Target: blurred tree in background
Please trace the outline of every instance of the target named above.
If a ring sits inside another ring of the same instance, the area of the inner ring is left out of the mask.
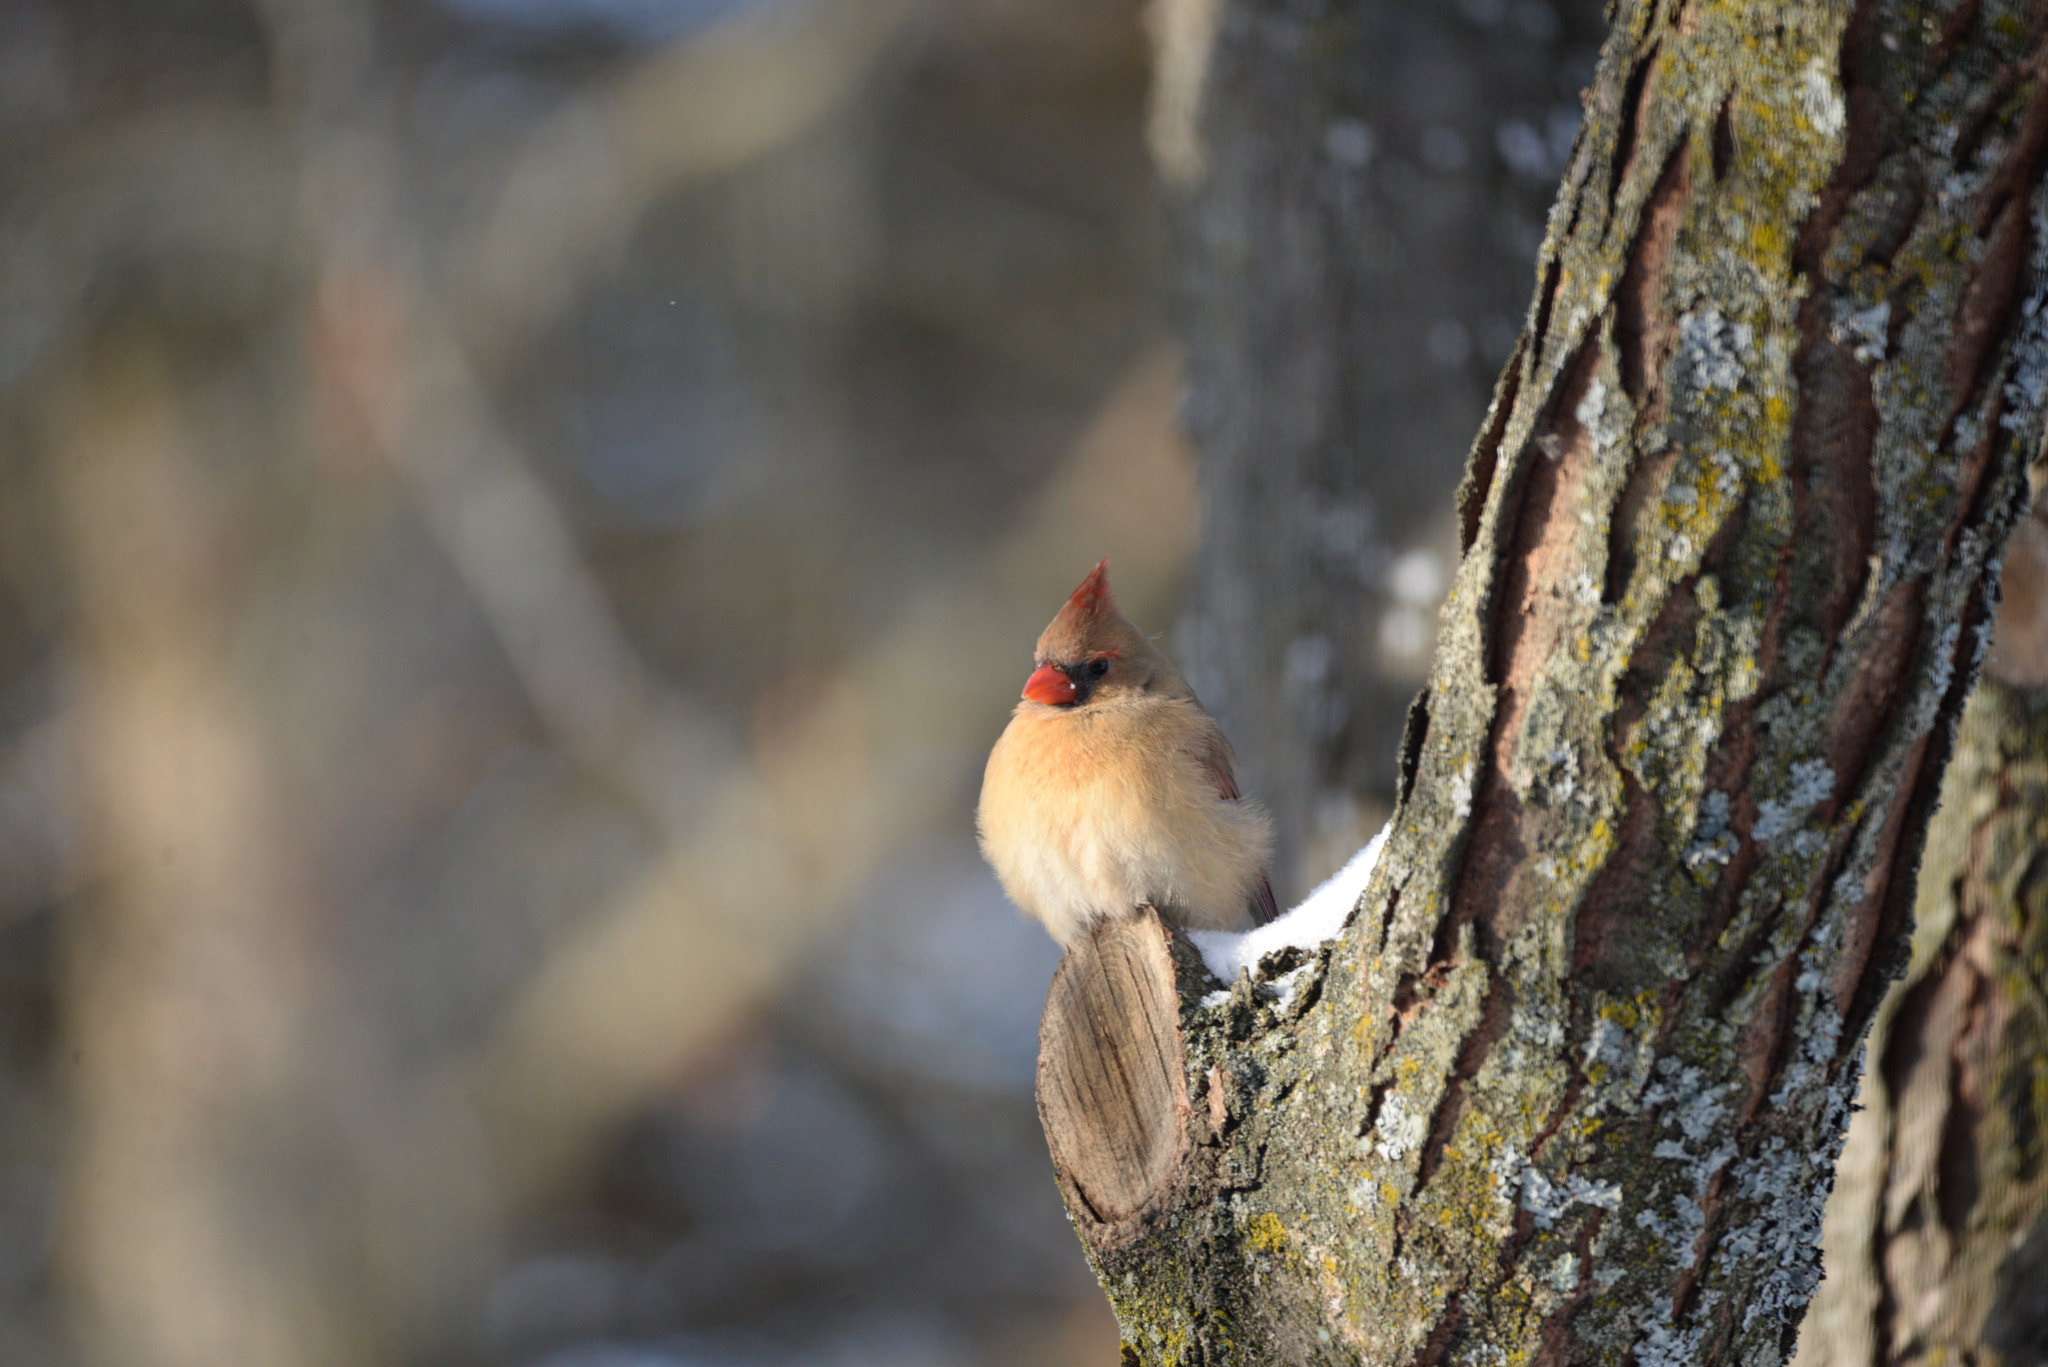
[[[1449,558],[1448,493],[1527,294],[1528,270],[1598,35],[1591,0],[1301,5],[1364,36],[1334,103],[1303,107],[1282,168],[1320,178],[1325,217],[1303,241],[1357,255],[1359,281],[1318,324],[1372,343],[1350,372],[1316,377],[1325,432],[1286,448],[1323,492],[1304,505],[1211,504],[1210,537],[1241,512],[1264,520],[1300,604],[1243,651],[1243,606],[1196,560],[1195,470],[1171,422],[1183,381],[1166,333],[1170,238],[1144,136],[1152,57],[1137,6],[1088,0],[439,0],[10,0],[0,18],[0,1021],[0,1362],[41,1364],[1014,1364],[1109,1360],[1115,1331],[1061,1215],[1029,1098],[1034,1022],[1055,951],[1006,907],[973,852],[967,812],[1037,630],[1081,571],[1107,550],[1131,613],[1198,663],[1257,783],[1280,800],[1297,888],[1346,853],[1386,800],[1399,710],[1421,674]],[[1253,264],[1291,259],[1258,229],[1231,248]],[[1313,724],[1290,738],[1260,718],[1280,699]]]

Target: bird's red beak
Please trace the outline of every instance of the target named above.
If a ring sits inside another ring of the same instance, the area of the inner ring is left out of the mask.
[[[1061,670],[1051,665],[1044,665],[1036,669],[1027,680],[1022,695],[1025,699],[1048,705],[1060,705],[1070,703],[1076,698],[1077,690],[1072,680]]]

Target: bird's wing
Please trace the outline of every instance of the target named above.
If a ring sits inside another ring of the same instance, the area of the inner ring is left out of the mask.
[[[1212,754],[1203,758],[1203,764],[1205,771],[1212,781],[1220,797],[1226,800],[1238,800],[1241,796],[1227,757],[1220,754]]]
[[[1241,794],[1235,780],[1228,743],[1217,730],[1214,736],[1214,743],[1201,757],[1203,768],[1214,784],[1218,795],[1225,800],[1240,800]],[[1249,910],[1255,924],[1264,925],[1278,916],[1277,903],[1267,875],[1262,869],[1251,895]]]

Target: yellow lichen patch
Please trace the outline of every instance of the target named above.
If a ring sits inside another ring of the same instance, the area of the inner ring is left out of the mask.
[[[1770,260],[1781,256],[1787,248],[1786,235],[1781,225],[1770,219],[1754,224],[1751,235],[1751,244],[1760,259]]]
[[[1285,1251],[1288,1245],[1288,1236],[1285,1228],[1279,1217],[1271,1212],[1265,1212],[1252,1219],[1247,1225],[1245,1231],[1245,1241],[1258,1251],[1276,1255]]]

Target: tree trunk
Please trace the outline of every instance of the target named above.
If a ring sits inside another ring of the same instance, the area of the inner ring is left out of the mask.
[[[1798,1358],[1799,1367],[1886,1367],[1908,1363],[2037,1364],[2048,1362],[2048,898],[2048,597],[2048,507],[2038,504],[2011,542],[1991,656],[1961,724],[1920,876],[1911,966],[1882,1005],[1870,1032],[1870,1063],[1823,1224],[1824,1282],[1814,1301]]]
[[[1620,3],[1541,260],[1530,318],[1472,456],[1460,505],[1465,556],[1445,608],[1430,686],[1412,713],[1392,838],[1350,928],[1293,976],[1287,995],[1241,980],[1224,999],[1165,935],[1146,973],[1172,972],[1179,993],[1121,992],[1115,1014],[1048,1016],[1041,1076],[1074,1074],[1075,1020],[1179,1046],[1180,1086],[1146,1088],[1143,1163],[1117,1161],[1118,1204],[1091,1206],[1101,1145],[1055,1143],[1056,1165],[1076,1228],[1119,1316],[1132,1363],[1783,1362],[1817,1277],[1820,1215],[1860,1068],[1862,1035],[1903,955],[1920,847],[1989,618],[1997,556],[2019,503],[2048,385],[2041,176],[2048,112],[2040,46],[2048,17],[2010,0],[1970,0],[1947,14],[1900,4],[1692,4]]]

